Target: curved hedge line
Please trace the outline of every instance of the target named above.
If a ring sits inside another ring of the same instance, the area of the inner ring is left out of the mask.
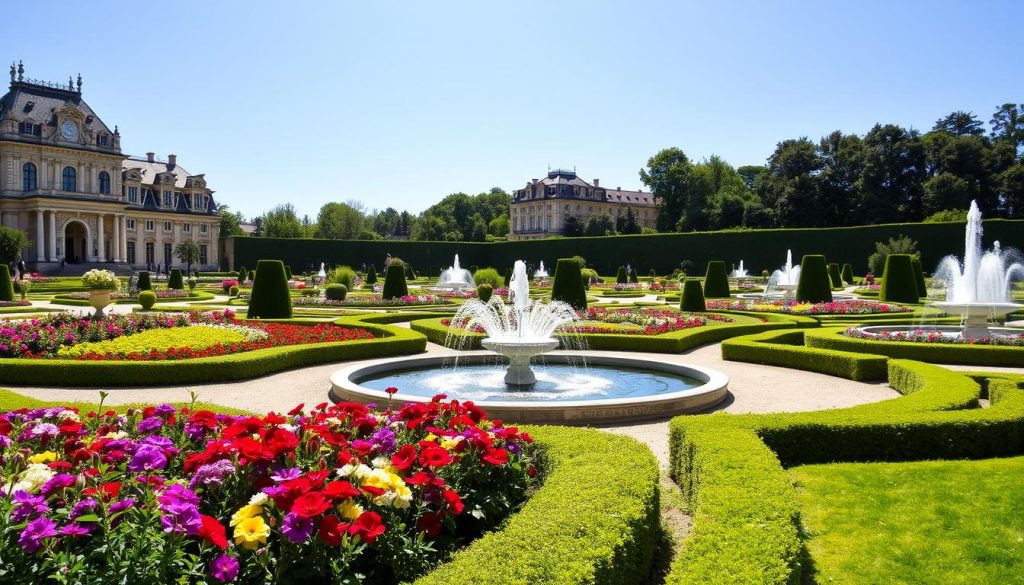
[[[847,337],[843,333],[847,328],[823,328],[805,335],[805,345],[814,348],[883,355],[893,358],[911,359],[935,363],[1017,367],[1024,366],[1024,347],[958,344],[881,341]]]
[[[210,293],[198,290],[193,290],[187,297],[165,298],[161,298],[157,297],[156,303],[184,303],[213,300],[216,296]],[[88,300],[71,298],[67,295],[55,295],[48,300],[52,304],[71,306],[91,306]],[[122,298],[120,299],[112,299],[110,304],[140,304],[137,298]]]
[[[728,360],[780,366],[823,373],[858,381],[873,380],[882,380],[886,378],[888,357],[841,351],[804,347],[804,330],[782,330],[743,336],[725,340],[721,343],[722,358]]]
[[[928,364],[903,360],[888,361],[889,384],[905,397],[852,408],[806,413],[696,417],[677,417],[670,422],[670,471],[682,489],[694,516],[694,527],[666,582],[673,585],[705,583],[763,583],[780,585],[800,582],[803,571],[799,513],[794,490],[783,466],[830,462],[891,461],[996,457],[1024,453],[1024,393],[1017,382],[997,381],[989,384],[990,409],[978,408],[982,387],[971,377]]]
[[[542,451],[547,476],[542,486],[502,528],[475,541],[430,573],[415,581],[415,585],[472,585],[490,583],[509,585],[555,584],[605,584],[626,585],[646,583],[659,530],[659,467],[651,451],[633,439],[590,429],[538,426],[527,428]]]
[[[383,324],[395,321],[422,318],[418,315],[394,314],[346,317],[333,322],[340,326],[365,329],[375,335],[375,339],[275,347],[228,355],[182,360],[148,361],[92,361],[49,359],[0,359],[0,383],[31,386],[151,386],[217,382],[249,379],[286,370],[318,364],[419,353],[425,351],[426,337],[402,327],[390,327]],[[288,320],[284,322],[313,325],[317,322]]]

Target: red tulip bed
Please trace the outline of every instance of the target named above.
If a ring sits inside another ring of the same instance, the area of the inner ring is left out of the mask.
[[[375,410],[357,403],[321,404],[308,411],[301,405],[283,415],[237,416],[166,405],[96,413],[61,407],[0,412],[0,577],[4,582],[39,583],[398,583],[424,573],[483,532],[498,525],[523,502],[536,474],[530,436],[489,417],[472,403],[446,402],[441,394],[430,403]]]

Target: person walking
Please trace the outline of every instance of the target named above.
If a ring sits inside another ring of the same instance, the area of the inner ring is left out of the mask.
[[[27,265],[23,258],[21,258],[18,264],[18,280],[22,280],[27,272]]]

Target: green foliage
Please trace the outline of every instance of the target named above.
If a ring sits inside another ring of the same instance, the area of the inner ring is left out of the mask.
[[[805,344],[810,347],[888,356],[894,358],[917,360],[940,364],[962,364],[984,366],[1013,367],[1024,367],[1024,349],[1019,347],[972,344],[956,344],[884,341],[849,337],[843,334],[846,328],[824,328],[808,332],[805,337]]]
[[[639,283],[637,270],[634,268],[629,271],[629,282],[632,283]]]
[[[246,266],[242,266],[238,272],[237,278],[240,283],[243,283],[249,280],[249,274],[245,267]]]
[[[5,226],[0,226],[0,263],[7,265],[16,260],[23,250],[27,249],[30,246],[27,234],[23,230]]]
[[[490,285],[493,288],[498,288],[502,285],[504,278],[493,268],[484,268],[476,270],[473,274],[474,281],[477,285],[486,284]]]
[[[918,297],[927,297],[927,289],[922,266],[920,259],[916,257],[912,257],[912,266],[917,287]]]
[[[174,290],[183,290],[184,286],[183,277],[181,269],[175,268],[171,270],[168,283],[168,288]]]
[[[722,356],[725,360],[771,365],[818,372],[858,381],[883,380],[887,377],[887,357],[843,351],[821,349],[804,346],[804,330],[786,330],[784,331],[773,331],[733,338],[723,341],[721,345]]]
[[[382,290],[382,299],[386,300],[399,298],[408,295],[408,288],[405,273],[405,266],[401,262],[395,263],[394,258],[386,270],[385,281]]]
[[[619,266],[617,271],[616,278],[616,284],[624,284],[628,282],[628,277],[624,266]]]
[[[966,212],[963,210],[958,210],[952,209],[950,210],[946,210],[938,211],[924,218],[922,223],[934,223],[953,222],[966,223]]]
[[[187,269],[190,275],[192,264],[198,263],[201,258],[201,252],[199,244],[192,240],[187,240],[178,244],[174,249],[174,254],[177,259],[187,265]]]
[[[449,195],[423,212],[412,229],[412,239],[424,241],[481,242],[485,241],[490,223],[497,218],[503,218],[507,222],[512,199],[511,195],[496,187],[489,192],[472,196],[462,193],[457,193]],[[495,230],[501,230],[501,221],[494,225]],[[508,234],[507,230],[501,235]]]
[[[879,293],[879,301],[887,302],[917,303],[919,299],[918,285],[913,267],[913,256],[906,254],[889,254],[886,259],[883,279]]]
[[[508,268],[505,273],[504,277],[503,284],[506,288],[510,285],[510,282],[513,275],[513,268]]]
[[[336,300],[340,301],[345,300],[348,292],[348,288],[345,284],[335,283],[331,283],[325,289],[325,297],[329,300]]]
[[[491,284],[486,283],[482,284],[479,284],[476,289],[479,300],[483,302],[488,302],[491,298],[493,294],[494,289]]]
[[[596,281],[599,277],[597,271],[589,268],[583,268],[581,271],[581,276],[584,282],[585,288],[589,288],[590,283]]]
[[[198,280],[194,277],[190,277],[186,280],[186,284],[189,290],[189,291],[193,291],[196,287],[198,283]]]
[[[155,292],[151,290],[142,290],[138,296],[139,303],[144,311],[149,311],[155,304],[157,300],[157,297]]]
[[[578,310],[587,308],[586,292],[581,271],[581,266],[578,261],[572,258],[562,258],[557,261],[551,293],[551,299],[565,302]]]
[[[840,272],[840,268],[838,263],[828,263],[827,267],[830,280],[830,283],[833,288],[841,288],[843,284]]]
[[[854,284],[854,275],[853,271],[852,264],[848,263],[844,263],[842,267],[841,274],[841,278],[843,282],[850,285]]]
[[[801,264],[801,271],[796,293],[797,300],[812,303],[832,301],[831,286],[825,255],[804,255]]]
[[[244,221],[244,216],[239,212],[231,212],[229,208],[226,204],[218,202],[217,207],[217,212],[220,218],[220,227],[219,231],[220,237],[245,237],[246,233],[241,226]]]
[[[140,271],[138,274],[137,288],[141,291],[152,290],[152,285],[150,275],[148,271]]]
[[[728,278],[728,274],[725,261],[708,261],[705,275],[704,286],[704,296],[708,298],[728,298],[730,295]]]
[[[602,236],[613,235],[616,233],[615,228],[615,222],[611,215],[606,212],[602,211],[590,215],[584,224],[583,231],[583,236]]]
[[[366,218],[362,215],[361,204],[330,202],[323,205],[319,211],[316,222],[316,237],[325,239],[346,240],[352,240],[365,239],[363,232],[366,227]]]
[[[285,273],[288,280],[292,280],[293,276],[291,269],[289,265],[285,265]]]
[[[376,283],[378,279],[376,269],[374,264],[370,264],[367,270],[365,279],[365,283],[369,285],[377,284]]]
[[[228,294],[232,297],[238,297],[240,291],[239,286],[235,285],[234,285],[229,288]]]
[[[6,264],[2,264],[0,267],[0,301],[16,301],[10,271]]]
[[[248,310],[248,318],[275,319],[286,319],[292,317],[292,304],[283,262],[279,260],[259,260],[256,269],[256,277],[253,284]]]
[[[353,290],[355,287],[356,272],[348,266],[341,266],[332,270],[328,278],[329,282],[345,285],[347,290]]]
[[[702,312],[706,311],[705,299],[700,280],[687,278],[682,284],[682,289],[680,309],[686,312]]]
[[[290,203],[277,206],[264,214],[259,220],[257,233],[260,237],[273,238],[303,238],[307,236],[304,226],[297,216],[294,206]]]
[[[919,257],[918,247],[917,242],[905,235],[889,238],[888,242],[875,242],[876,249],[868,258],[868,270],[877,276],[884,272],[887,256],[895,254],[911,254]]]

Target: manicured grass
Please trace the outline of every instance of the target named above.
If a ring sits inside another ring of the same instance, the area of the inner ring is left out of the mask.
[[[0,389],[0,412],[25,408],[30,409],[58,406],[64,406],[70,408],[77,408],[82,414],[97,410],[100,398],[98,390],[94,402],[48,401],[40,400],[12,392],[5,389]],[[197,401],[190,406],[194,410],[208,410],[228,414],[252,414],[251,411],[228,407],[222,405]],[[104,410],[109,409],[119,412],[124,412],[131,408],[147,407],[149,403],[126,403],[116,405],[104,404]],[[183,401],[172,404],[179,409],[184,406],[189,406],[189,402],[184,400],[188,396],[183,396]]]
[[[818,583],[884,583],[1003,584],[1024,582],[1024,457],[970,461],[929,461],[925,462],[809,465],[788,470],[796,484],[800,509],[809,538],[807,543]]]

